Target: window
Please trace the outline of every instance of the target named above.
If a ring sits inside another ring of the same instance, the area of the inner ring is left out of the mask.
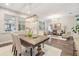
[[[5,15],[4,19],[5,23],[5,30],[6,32],[10,31],[14,31],[12,32],[16,31],[20,31],[25,30],[25,18],[21,17],[14,16],[10,15]],[[18,25],[16,25],[17,22]],[[18,28],[19,29],[16,28],[17,26]],[[19,21],[16,21],[17,20]]]
[[[25,30],[25,19],[21,17],[18,17],[18,22],[19,20],[18,25],[18,29],[19,31],[24,30]]]
[[[5,31],[16,31],[16,17],[11,15],[5,15],[4,19],[5,21]]]
[[[39,30],[45,30],[45,22],[43,21],[39,21]]]

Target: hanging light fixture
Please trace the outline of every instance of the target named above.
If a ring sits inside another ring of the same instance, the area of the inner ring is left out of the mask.
[[[37,15],[32,13],[32,3],[29,3],[28,6],[28,13],[27,11],[28,15],[28,18],[27,16],[26,21],[33,22],[37,21],[38,20],[38,16]]]
[[[38,21],[37,23],[38,19],[38,16],[37,15],[32,13],[32,5],[33,4],[29,3],[28,8],[28,17],[26,18],[26,22],[27,26],[26,24],[26,30],[29,29],[27,30],[31,30],[33,35],[37,35],[38,33],[38,27],[37,29]]]

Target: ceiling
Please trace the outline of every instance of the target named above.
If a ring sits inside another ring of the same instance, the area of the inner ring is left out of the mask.
[[[79,4],[77,3],[10,3],[7,5],[4,3],[0,3],[0,6],[10,10],[13,10],[24,14],[28,15],[30,9],[31,13],[32,14],[36,14],[40,17],[44,17],[48,16],[52,14],[75,14],[73,15],[79,14]]]

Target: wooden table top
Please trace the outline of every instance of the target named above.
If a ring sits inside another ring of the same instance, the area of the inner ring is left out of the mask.
[[[36,45],[41,43],[49,39],[47,36],[40,36],[34,37],[30,37],[23,35],[19,35],[19,38],[24,41],[32,45]]]

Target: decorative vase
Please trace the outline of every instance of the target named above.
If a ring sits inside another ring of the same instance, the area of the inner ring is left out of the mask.
[[[30,32],[32,31],[28,32],[28,36],[31,37],[32,37],[32,32]]]

